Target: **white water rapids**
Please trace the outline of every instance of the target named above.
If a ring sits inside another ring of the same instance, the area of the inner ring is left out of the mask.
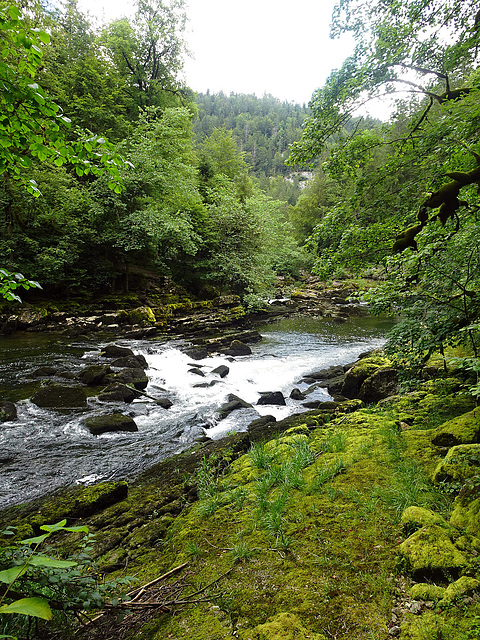
[[[61,412],[39,408],[28,400],[17,402],[18,420],[0,424],[0,507],[25,501],[72,483],[131,478],[155,463],[188,447],[201,436],[218,438],[232,431],[245,430],[250,422],[262,415],[270,414],[279,419],[305,409],[302,404],[289,398],[292,388],[306,389],[308,385],[299,382],[303,375],[316,370],[354,361],[363,352],[383,345],[385,330],[389,325],[372,318],[356,318],[342,325],[320,318],[290,318],[261,329],[263,340],[252,346],[252,355],[230,359],[218,355],[196,362],[180,351],[180,343],[161,343],[157,341],[117,341],[147,358],[149,383],[146,392],[153,397],[168,396],[174,405],[167,411],[146,398],[135,401],[132,405],[103,403],[91,397],[87,412]],[[30,343],[25,354],[18,340],[5,339],[2,344],[0,383],[19,386],[41,364],[61,364],[75,373],[87,364],[98,362],[100,349],[108,342],[73,344],[54,343],[56,348],[35,350]],[[119,410],[133,417],[139,429],[137,433],[114,433],[92,436],[84,424],[85,417],[112,411]],[[234,394],[254,406],[233,412],[221,421],[217,411],[229,394]],[[286,406],[256,405],[261,392],[281,391],[286,398]],[[211,371],[221,364],[229,366],[229,374],[223,380]],[[306,399],[325,400],[331,399],[325,390],[319,389]],[[188,371],[195,367],[202,370],[204,377]],[[197,386],[213,381],[214,386]],[[8,359],[8,347],[13,355]]]

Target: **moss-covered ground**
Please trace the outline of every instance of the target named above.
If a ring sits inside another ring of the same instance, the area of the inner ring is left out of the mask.
[[[202,447],[152,468],[109,507],[93,502],[92,516],[84,517],[86,498],[76,500],[81,512],[69,511],[73,523],[87,523],[96,536],[96,558],[110,577],[128,572],[141,586],[178,567],[171,577],[161,581],[141,606],[134,605],[121,622],[108,615],[75,635],[82,638],[225,640],[328,640],[384,640],[393,636],[405,640],[469,640],[480,637],[480,540],[476,537],[478,489],[473,472],[479,444],[468,453],[468,492],[463,491],[457,471],[455,484],[431,481],[449,448],[433,443],[440,432],[451,433],[450,422],[473,444],[477,414],[459,379],[422,383],[416,391],[341,415],[308,412],[259,433],[235,434],[225,441]],[[54,500],[29,515],[21,510],[9,512],[10,521],[21,516],[23,524],[59,516]],[[449,519],[457,511],[457,525]]]

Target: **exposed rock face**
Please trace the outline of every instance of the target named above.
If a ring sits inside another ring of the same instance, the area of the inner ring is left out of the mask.
[[[301,392],[298,388],[294,388],[291,392],[289,397],[294,400],[302,400],[306,398],[305,394]]]
[[[17,412],[15,404],[11,402],[7,401],[0,401],[0,422],[13,421],[17,419]]]
[[[363,383],[374,374],[381,369],[392,369],[388,360],[379,356],[371,356],[360,360],[350,369],[345,374],[345,379],[341,390],[341,394],[346,397],[351,399],[359,397]]]
[[[87,396],[86,392],[83,388],[52,384],[41,388],[33,395],[31,399],[33,403],[42,408],[64,409],[65,408],[87,408]]]
[[[109,365],[89,365],[81,370],[77,376],[80,381],[88,386],[95,386],[100,385],[105,383],[107,375],[113,372]]]
[[[132,310],[128,313],[129,321],[133,324],[137,324],[148,327],[156,323],[156,319],[155,314],[151,308],[147,306],[142,306]]]
[[[265,393],[261,396],[257,402],[257,405],[277,405],[282,406],[286,405],[285,399],[283,395],[280,391],[275,392],[271,392]]]
[[[120,431],[127,432],[135,432],[139,430],[134,420],[130,417],[117,413],[112,414],[90,417],[86,419],[85,423],[87,427],[92,435],[99,435],[103,433]]]

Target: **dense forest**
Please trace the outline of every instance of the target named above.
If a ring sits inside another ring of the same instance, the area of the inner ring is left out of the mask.
[[[477,356],[478,343],[479,213],[479,132],[478,16],[469,2],[427,2],[423,13],[413,0],[404,8],[382,6],[363,15],[355,1],[339,4],[333,18],[333,35],[350,31],[358,43],[354,53],[314,94],[308,107],[279,102],[271,96],[193,94],[180,80],[185,46],[183,38],[187,17],[184,3],[139,2],[134,19],[115,20],[97,32],[72,0],[61,8],[47,9],[34,1],[23,8],[3,5],[1,22],[3,49],[2,75],[1,172],[0,194],[2,281],[5,291],[12,287],[14,271],[39,281],[47,291],[64,293],[127,289],[132,268],[170,276],[197,295],[231,291],[251,302],[268,291],[276,275],[295,275],[310,266],[321,279],[368,274],[382,281],[370,300],[375,311],[405,312],[396,334],[396,347],[411,361],[457,340],[468,342]],[[396,100],[388,125],[361,114],[357,109],[386,95]],[[432,23],[432,35],[416,36]]]

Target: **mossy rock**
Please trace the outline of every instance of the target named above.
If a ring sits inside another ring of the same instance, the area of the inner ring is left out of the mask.
[[[453,482],[461,482],[480,473],[480,444],[462,444],[450,448],[446,456],[437,466],[433,475],[433,481],[438,483],[444,481]]]
[[[441,606],[445,606],[450,604],[456,600],[463,597],[469,596],[476,592],[480,591],[480,581],[474,578],[466,576],[459,577],[459,579],[452,583],[446,588],[444,596],[440,603]]]
[[[401,518],[401,523],[406,534],[410,534],[426,526],[433,525],[449,528],[450,525],[438,514],[429,509],[417,506],[410,506],[403,511]]]
[[[414,573],[429,574],[441,574],[448,576],[457,573],[467,565],[467,560],[464,554],[457,549],[450,538],[449,533],[444,527],[436,525],[430,525],[424,527],[413,534],[402,543],[399,548],[400,553],[406,561],[408,569]]]
[[[82,383],[88,386],[95,386],[103,384],[107,375],[113,372],[109,365],[88,365],[81,370],[78,374],[77,377]]]
[[[432,601],[436,601],[440,600],[444,597],[446,589],[442,587],[427,583],[417,583],[411,587],[408,591],[411,598],[415,600]]]
[[[90,417],[85,420],[85,424],[89,430],[91,434],[97,436],[109,432],[115,432],[119,431],[124,432],[135,432],[139,430],[134,420],[129,416],[117,413],[111,414]]]
[[[296,615],[286,612],[277,614],[277,615],[264,624],[259,625],[251,631],[247,633],[247,637],[253,640],[326,640],[324,634],[313,633],[307,630]]]
[[[364,381],[381,369],[391,369],[391,364],[389,360],[380,356],[370,356],[372,357],[363,358],[345,373],[345,379],[342,387],[341,394],[346,397],[352,399],[357,396]]]
[[[85,390],[81,387],[74,387],[52,384],[41,388],[32,396],[31,401],[38,406],[42,408],[63,409],[87,408],[87,395]]]
[[[156,320],[155,314],[151,308],[147,306],[142,306],[134,309],[129,312],[129,321],[133,324],[138,324],[142,326],[150,326],[155,324]]]
[[[480,538],[480,497],[472,500],[468,494],[461,494],[456,498],[450,521],[452,525],[463,529],[469,534],[478,538]]]
[[[453,446],[461,444],[480,443],[480,407],[457,417],[443,424],[435,430],[432,439],[432,443],[437,446]]]

